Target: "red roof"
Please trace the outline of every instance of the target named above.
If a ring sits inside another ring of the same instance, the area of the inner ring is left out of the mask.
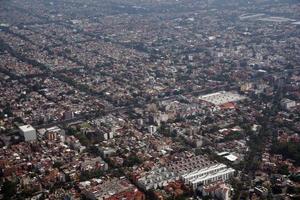
[[[235,104],[231,102],[227,102],[229,103],[222,104],[220,107],[223,109],[235,109]]]

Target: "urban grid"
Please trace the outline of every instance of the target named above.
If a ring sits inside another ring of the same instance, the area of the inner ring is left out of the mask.
[[[300,0],[0,0],[0,200],[190,200],[292,200],[300,198]]]

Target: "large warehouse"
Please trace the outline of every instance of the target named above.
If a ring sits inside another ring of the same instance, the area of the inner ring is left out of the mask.
[[[246,97],[241,95],[237,93],[224,91],[220,91],[220,92],[213,93],[205,95],[200,96],[199,99],[203,101],[211,103],[217,106],[225,104],[225,103],[234,102],[240,101],[246,99]]]

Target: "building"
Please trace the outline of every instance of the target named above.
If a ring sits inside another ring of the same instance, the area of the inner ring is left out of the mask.
[[[150,134],[152,134],[156,133],[157,129],[157,127],[155,126],[151,125],[148,127],[148,132],[149,130]]]
[[[81,194],[87,199],[111,200],[122,199],[141,199],[141,200],[145,199],[144,195],[133,185],[126,179],[123,177],[119,177],[121,178],[109,178],[105,180],[106,179],[95,179],[95,178],[88,181],[81,182],[79,183],[79,187],[81,191]]]
[[[102,134],[103,140],[106,140],[113,139],[114,135],[114,132],[112,131],[108,132],[104,132],[102,133],[103,135]]]
[[[37,136],[39,140],[46,139],[51,141],[58,140],[62,141],[63,143],[65,140],[65,131],[57,126],[52,126],[54,127],[38,129],[37,132]]]
[[[213,93],[205,95],[200,96],[199,99],[205,102],[211,103],[212,104],[216,106],[219,106],[226,103],[233,102],[237,102],[245,99],[247,98],[237,93],[224,91],[220,91],[220,92]]]
[[[148,172],[141,177],[137,180],[139,187],[144,188],[142,189],[147,190],[161,188],[167,185],[169,182],[174,181],[176,180],[176,176],[174,172],[169,171],[167,168],[163,167],[164,168],[158,168],[151,170],[153,171]]]
[[[284,99],[281,101],[281,105],[283,109],[288,110],[289,110],[295,107],[296,106],[296,102],[292,100],[288,99]]]
[[[231,168],[229,168],[224,164],[214,164],[194,171],[186,174],[182,175],[183,180],[188,184],[192,186],[194,190],[197,189],[198,186],[205,185],[218,181],[225,181],[232,177],[234,174],[235,170]]]
[[[218,153],[218,155],[223,157],[232,162],[234,162],[238,160],[239,158],[235,155],[231,153],[227,152],[220,152],[222,153]]]
[[[195,191],[198,187],[198,186],[205,185],[218,181],[225,181],[234,175],[235,170],[226,166],[227,165],[211,161],[205,156],[196,156],[186,159],[182,159],[171,164],[168,167],[169,170],[180,176],[180,177],[184,182],[186,184],[191,185]]]
[[[255,193],[261,197],[267,197],[268,193],[268,189],[264,187],[260,186],[254,188]]]
[[[200,191],[201,191],[203,196],[207,196],[216,197],[217,199],[224,200],[229,200],[230,198],[230,189],[231,191],[230,185],[226,185],[224,182],[220,181],[221,182],[216,182],[211,184],[200,187]]]
[[[246,92],[252,89],[253,85],[252,83],[243,83],[245,84],[241,84],[240,89],[242,92]]]
[[[63,117],[65,120],[69,120],[74,118],[74,112],[70,111],[66,111],[63,113]]]
[[[104,158],[106,158],[116,153],[116,149],[109,147],[98,147],[99,150],[101,154]]]
[[[104,171],[108,169],[108,164],[104,161],[103,161],[101,157],[97,157],[93,158],[86,156],[82,162],[80,164],[80,170],[83,171],[88,171],[90,172],[98,170]]]
[[[37,138],[36,130],[30,125],[26,125],[22,126],[19,126],[19,130],[21,135],[23,136],[25,141],[35,141]]]

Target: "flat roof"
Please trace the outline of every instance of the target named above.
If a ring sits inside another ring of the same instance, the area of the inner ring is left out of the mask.
[[[219,171],[215,173],[212,173],[205,175],[202,176],[194,179],[190,181],[193,184],[201,182],[205,182],[203,181],[208,180],[222,175],[235,172],[235,170],[231,168],[226,168],[226,169]]]
[[[19,129],[24,132],[29,131],[35,131],[35,129],[30,125],[22,125],[24,126],[19,126]]]
[[[224,91],[220,91],[220,92],[213,93],[205,95],[199,96],[199,99],[203,101],[205,101],[211,103],[215,105],[220,105],[231,102],[235,102],[240,101],[246,99],[246,97],[241,95],[237,93]]]
[[[223,156],[229,154],[229,152],[225,151],[223,152],[221,152],[216,155],[220,156]]]
[[[223,156],[230,161],[233,162],[237,160],[238,158],[238,157],[232,154],[230,154],[226,156]]]
[[[197,175],[201,174],[212,173],[211,171],[218,170],[226,169],[228,167],[225,164],[221,163],[220,164],[216,164],[211,166],[203,167],[203,168],[192,172],[181,176],[185,179],[189,179],[194,176]]]

